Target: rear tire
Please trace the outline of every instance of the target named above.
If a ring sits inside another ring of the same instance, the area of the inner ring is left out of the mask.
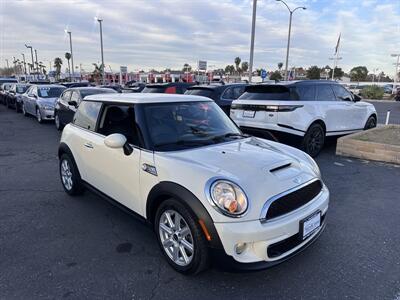
[[[28,114],[25,109],[24,103],[22,103],[22,113],[26,118],[28,115]]]
[[[366,130],[374,128],[377,126],[377,122],[375,117],[374,116],[370,116],[367,121],[365,125],[364,130]]]
[[[301,147],[304,152],[308,153],[311,157],[315,157],[319,154],[322,149],[324,145],[325,139],[325,132],[323,128],[320,124],[316,123],[310,126],[303,138]]]
[[[184,274],[196,274],[206,269],[209,264],[209,256],[207,244],[202,230],[195,215],[177,200],[173,198],[163,201],[157,210],[154,227],[161,250],[170,265],[177,271]]]
[[[81,178],[77,167],[75,163],[68,154],[65,153],[60,156],[59,166],[60,178],[64,189],[67,194],[73,196],[81,194],[84,190],[83,182]]]

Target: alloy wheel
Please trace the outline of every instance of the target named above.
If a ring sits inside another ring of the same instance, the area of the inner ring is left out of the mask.
[[[194,254],[194,242],[192,233],[187,223],[181,215],[175,210],[171,209],[164,211],[160,217],[159,226],[159,231],[160,239],[163,248],[166,253],[171,260],[176,264],[180,266],[186,266],[190,264],[193,258]]]
[[[62,182],[65,188],[69,191],[71,190],[73,186],[72,175],[71,169],[69,164],[67,160],[64,159],[61,164],[61,176]]]
[[[319,128],[315,128],[311,131],[307,147],[310,154],[318,153],[323,145],[323,139],[324,141],[323,133]]]

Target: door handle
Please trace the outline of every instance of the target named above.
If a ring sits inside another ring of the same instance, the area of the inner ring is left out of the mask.
[[[92,144],[89,142],[88,142],[83,145],[86,147],[92,149],[94,148]]]

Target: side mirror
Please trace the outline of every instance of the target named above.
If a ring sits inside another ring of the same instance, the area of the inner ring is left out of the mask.
[[[126,137],[124,135],[117,133],[109,135],[104,139],[104,143],[107,147],[115,149],[122,148],[123,148],[124,153],[125,155],[129,155],[133,152],[133,148],[131,147],[127,141]]]
[[[76,101],[72,100],[67,102],[69,103],[68,104],[72,106],[77,107],[77,105],[78,105]]]
[[[27,96],[37,99],[37,96],[34,94],[30,94]]]

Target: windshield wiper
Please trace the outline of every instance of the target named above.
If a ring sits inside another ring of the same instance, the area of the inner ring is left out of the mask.
[[[210,145],[210,142],[207,140],[178,140],[173,142],[168,142],[164,143],[154,144],[154,147],[173,146],[175,145],[182,146],[199,146]]]
[[[238,133],[234,133],[230,132],[232,133],[228,133],[221,135],[213,137],[212,141],[217,141],[224,140],[224,139],[233,137],[244,138],[250,137],[250,135],[246,134]]]

